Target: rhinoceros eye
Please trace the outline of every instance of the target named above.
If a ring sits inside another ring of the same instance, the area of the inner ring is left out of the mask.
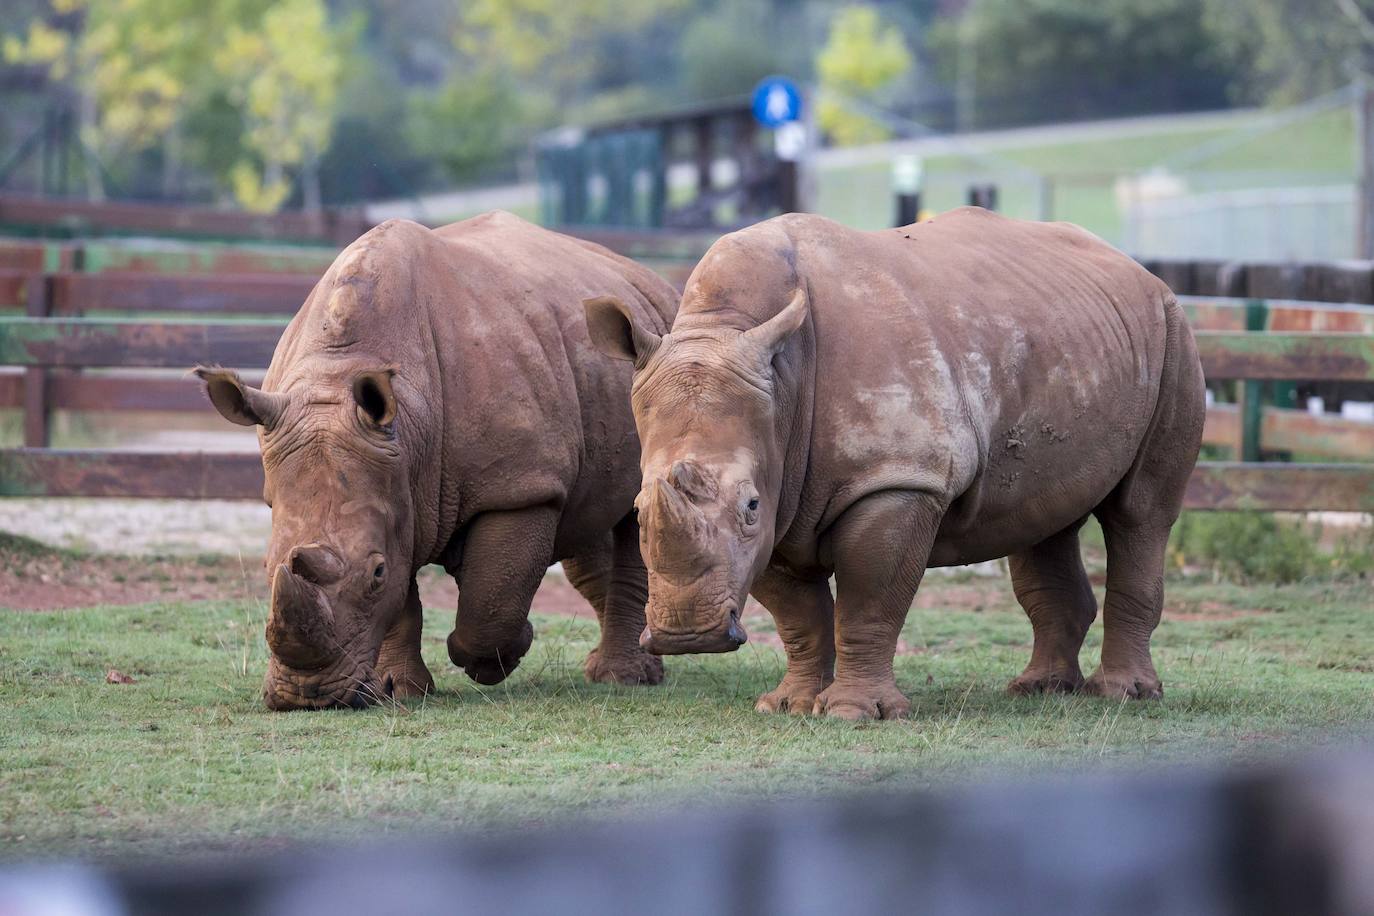
[[[755,497],[749,500],[747,504],[748,511],[755,512],[759,509],[759,498]]]
[[[373,575],[374,579],[381,580],[385,575],[385,563],[378,563],[374,570]]]

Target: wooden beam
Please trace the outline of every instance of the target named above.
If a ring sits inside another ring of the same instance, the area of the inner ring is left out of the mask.
[[[0,451],[0,497],[117,497],[183,499],[261,499],[263,480],[261,460],[256,453],[212,453],[190,452],[156,453],[85,450],[13,449]]]
[[[262,214],[233,210],[121,201],[91,202],[0,193],[0,223],[50,229],[77,235],[99,235],[105,233],[147,233],[206,238],[240,238],[256,240],[303,241],[348,244],[373,226],[361,209],[341,209],[310,213],[298,211]]]
[[[1374,336],[1361,334],[1198,331],[1194,335],[1207,379],[1343,380],[1360,381],[1374,380]]]
[[[155,453],[85,450],[12,449],[0,452],[0,496],[28,496],[259,499],[264,478],[259,456],[252,453]],[[1374,465],[1306,465],[1200,462],[1190,481],[1185,502],[1187,508],[1205,510],[1313,511],[1318,510],[1374,512]]]
[[[1190,479],[1185,498],[1185,508],[1206,510],[1329,511],[1374,512],[1374,465],[1250,463],[1240,462],[1200,462]]]
[[[231,276],[219,275],[162,275],[121,271],[95,274],[67,273],[53,276],[53,315],[73,316],[92,311],[113,311],[190,312],[224,314],[274,314],[295,315],[317,282],[317,277],[284,274]]]
[[[218,323],[183,320],[145,321],[106,319],[54,319],[0,318],[0,365],[83,367],[123,366],[189,369],[198,364],[218,364],[233,367],[267,367],[286,322],[267,320]]]

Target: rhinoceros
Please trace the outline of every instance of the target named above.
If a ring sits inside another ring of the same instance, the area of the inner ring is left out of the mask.
[[[481,684],[497,683],[514,669],[531,644],[530,603],[550,563],[560,559],[568,579],[595,609],[602,633],[584,668],[591,681],[653,684],[662,680],[662,661],[639,647],[646,587],[632,502],[639,487],[638,444],[629,405],[630,367],[597,354],[587,337],[581,301],[611,287],[646,329],[667,330],[676,306],[676,291],[652,272],[599,246],[536,227],[510,214],[495,212],[434,230],[406,221],[388,221],[342,251],[283,333],[260,391],[223,368],[198,368],[214,407],[232,423],[257,425],[273,526],[265,560],[272,591],[266,633],[270,654],[263,698],[274,709],[362,706],[381,697],[424,694],[435,685],[420,653],[422,615],[415,574],[426,564],[440,563],[459,582],[458,618],[448,641],[449,658]]]
[[[779,217],[722,237],[692,272],[670,334],[658,335],[635,304],[608,294],[585,302],[590,336],[606,354],[634,362],[633,407],[642,446],[643,486],[636,500],[650,593],[642,645],[659,654],[732,651],[748,638],[738,614],[750,592],[772,614],[787,654],[787,675],[756,703],[760,711],[808,712],[845,718],[898,717],[910,709],[892,673],[897,638],[925,569],[1008,557],[1014,590],[1034,629],[1032,660],[1010,686],[1016,692],[1080,689],[1111,697],[1158,697],[1162,691],[1148,643],[1161,615],[1166,541],[1198,452],[1205,408],[1203,378],[1190,328],[1169,289],[1130,259],[1078,227],[1020,221],[970,207],[896,230],[862,233],[809,214]],[[1101,666],[1085,682],[1077,656],[1098,608],[1079,553],[1078,530],[1091,514],[1104,529],[1108,561]]]

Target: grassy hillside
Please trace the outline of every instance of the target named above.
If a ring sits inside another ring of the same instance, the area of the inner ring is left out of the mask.
[[[1175,169],[1195,189],[1334,183],[1353,180],[1356,160],[1353,113],[1347,108],[1320,113],[1286,128],[1252,135],[1262,116],[1232,122],[1234,127],[1185,129],[1161,127],[1153,133],[1122,126],[1120,136],[1065,142],[1053,140],[1054,131],[1028,135],[1020,145],[999,144],[992,160],[972,155],[945,155],[924,159],[926,177],[923,204],[936,212],[963,204],[969,183],[997,182],[1001,193],[1000,208],[1009,214],[1029,218],[1037,215],[1038,191],[1032,178],[1015,170],[1020,167],[1047,177],[1051,217],[1081,224],[1112,242],[1120,242],[1121,220],[1114,187],[1116,180],[1191,153],[1217,148]],[[818,212],[860,228],[877,229],[889,224],[893,214],[890,164],[882,163],[820,170],[818,193]]]

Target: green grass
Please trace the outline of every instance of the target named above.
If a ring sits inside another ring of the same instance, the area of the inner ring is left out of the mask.
[[[970,182],[994,182],[1000,186],[999,210],[1025,219],[1038,217],[1035,182],[1013,170],[1018,165],[1050,178],[1049,204],[1051,218],[1080,224],[1113,243],[1121,242],[1122,222],[1113,186],[1117,177],[1134,174],[1229,137],[1237,141],[1177,169],[1191,188],[1201,191],[1227,188],[1322,184],[1355,180],[1354,118],[1347,108],[1321,112],[1285,128],[1247,137],[1247,122],[1238,122],[1234,128],[1202,128],[1058,143],[1029,140],[1023,146],[998,150],[995,156],[1006,168],[969,156],[942,156],[926,158],[923,206],[937,212],[962,205]],[[824,169],[819,172],[817,212],[862,229],[880,229],[890,225],[894,206],[889,163]]]
[[[781,653],[751,644],[735,656],[670,659],[668,684],[647,690],[586,685],[579,671],[596,629],[588,619],[538,618],[535,650],[508,683],[480,689],[448,665],[442,644],[452,619],[446,610],[429,611],[424,649],[441,691],[424,702],[358,712],[270,714],[257,696],[265,660],[262,608],[251,602],[173,603],[60,612],[0,614],[0,856],[69,853],[98,856],[247,846],[282,837],[376,834],[422,826],[481,825],[536,821],[587,809],[634,808],[741,796],[828,793],[878,785],[925,785],[981,772],[1085,765],[1139,767],[1204,756],[1264,753],[1367,732],[1374,717],[1374,619],[1367,583],[1249,587],[1179,582],[1169,600],[1187,619],[1166,620],[1154,642],[1167,697],[1158,703],[1119,703],[1079,697],[1008,698],[1001,689],[1028,658],[1029,627],[1003,583],[978,610],[937,607],[912,612],[902,637],[916,653],[898,658],[898,680],[915,707],[910,720],[856,727],[826,720],[759,716],[751,711],[755,695],[774,686],[783,669]],[[135,677],[133,686],[104,683],[110,667]],[[1095,627],[1083,661],[1095,658],[1099,629]],[[957,581],[931,593],[953,595],[969,581]]]

